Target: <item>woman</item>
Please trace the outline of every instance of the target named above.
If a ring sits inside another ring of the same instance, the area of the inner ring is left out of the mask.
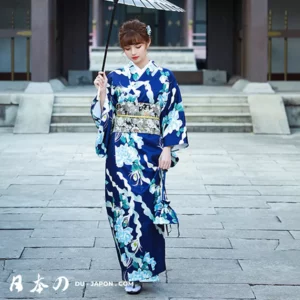
[[[186,123],[180,91],[173,73],[167,69],[157,66],[154,61],[148,59],[147,52],[151,42],[151,28],[138,20],[132,20],[124,23],[119,30],[119,39],[120,45],[130,62],[125,66],[109,73],[107,77],[104,72],[100,72],[94,83],[99,92],[91,106],[91,113],[98,130],[98,134],[95,146],[97,156],[106,157],[106,183],[105,192],[107,213],[115,244],[122,273],[122,280],[131,282],[124,288],[129,293],[139,293],[142,288],[142,282],[154,282],[159,281],[159,273],[166,271],[165,256],[165,226],[179,223],[175,212],[170,206],[165,196],[164,187],[165,173],[170,167],[174,167],[179,160],[175,152],[188,146]]]

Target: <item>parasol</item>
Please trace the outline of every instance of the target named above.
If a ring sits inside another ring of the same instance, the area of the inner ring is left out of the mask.
[[[115,15],[117,4],[122,4],[140,7],[152,9],[155,9],[169,11],[183,12],[185,11],[181,8],[168,1],[164,0],[106,0],[114,3],[109,29],[107,41],[105,50],[103,63],[102,68],[102,72],[104,71],[107,53],[109,43],[112,29],[113,22]]]

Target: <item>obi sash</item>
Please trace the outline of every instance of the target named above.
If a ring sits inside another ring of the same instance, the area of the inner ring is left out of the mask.
[[[159,103],[155,103],[133,102],[124,102],[116,104],[116,114],[114,120],[113,128],[113,132],[128,132],[143,133],[161,135],[160,126],[160,118],[161,108]]]

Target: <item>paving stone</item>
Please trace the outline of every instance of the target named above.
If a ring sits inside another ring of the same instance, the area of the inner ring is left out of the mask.
[[[48,146],[44,146],[40,149],[39,153],[43,154],[44,153],[49,153],[50,155],[55,154],[53,155],[58,154],[60,157],[60,155],[64,155],[65,153],[69,154],[73,154],[78,148],[78,146],[70,145],[58,145],[52,146],[46,145]]]
[[[114,248],[115,246],[115,244],[113,238],[109,239],[101,237],[102,238],[99,237],[95,238],[95,245],[93,245],[97,248]]]
[[[13,184],[8,187],[2,194],[9,195],[36,196],[41,195],[46,196],[53,195],[58,186],[54,185],[17,185]]]
[[[212,195],[212,206],[220,208],[221,207],[228,207],[233,208],[231,207],[246,208],[269,208],[269,206],[266,202],[265,200],[261,199],[258,197],[256,197],[256,199],[251,201],[247,200],[240,199],[239,201],[236,201],[236,199],[225,198],[217,199],[216,196],[218,195]]]
[[[61,184],[59,185],[58,190],[66,189],[67,190],[71,189],[74,190],[85,190],[83,189],[90,190],[103,190],[104,193],[105,185],[105,181],[97,182],[93,180],[62,180]]]
[[[154,283],[148,283],[143,290],[143,297],[151,296],[162,297],[191,297],[195,298],[200,297],[204,298],[206,297],[211,298],[216,297],[214,298],[223,297],[228,298],[232,297],[241,298],[245,297],[246,298],[254,299],[253,294],[249,285],[245,284],[182,284],[178,290],[178,284],[168,283],[169,284],[161,283],[160,284]],[[116,298],[123,297],[124,291],[122,287],[104,287],[96,289],[92,287],[87,286],[85,293],[85,297],[90,297],[94,296],[99,293],[105,295],[105,297],[110,297],[115,296]]]
[[[7,238],[11,237],[13,238],[26,237],[30,237],[33,231],[34,230],[0,230],[0,242],[3,238]]]
[[[99,228],[95,229],[79,228],[75,228],[73,231],[71,227],[67,230],[61,230],[64,228],[37,228],[39,229],[34,229],[31,235],[31,237],[46,237],[50,238],[59,237],[66,237],[64,238],[70,237],[75,238],[86,237],[88,233],[89,237],[104,237],[108,236],[112,237],[112,233],[108,229],[104,230]]]
[[[240,222],[222,222],[223,225],[225,229],[237,229],[237,228],[241,229],[245,229],[268,230],[300,230],[300,223],[298,222],[293,223],[295,224],[289,224],[285,225],[284,223],[266,222],[255,223],[251,222],[246,223]]]
[[[52,195],[51,199],[54,200],[80,200],[84,203],[83,199],[86,199],[98,201],[100,203],[105,203],[104,200],[104,195],[103,191],[85,190],[56,190],[54,194]]]
[[[253,201],[257,201],[259,200],[263,201],[267,203],[272,202],[300,202],[300,196],[274,196],[262,195],[258,196],[244,195],[234,196],[236,195],[209,195],[210,199],[216,201],[220,201],[224,200],[225,201],[226,199],[234,201],[237,203],[240,201],[249,201],[251,204]],[[271,208],[270,204],[268,206]]]
[[[105,177],[104,171],[103,174],[98,172],[99,171],[91,171],[91,170],[83,172],[79,170],[71,170],[67,169],[64,177],[66,180],[74,178],[80,178],[78,179],[88,178],[86,179],[93,178],[99,178],[99,183],[102,178],[104,179]]]
[[[0,250],[0,260],[7,259],[13,259],[20,258],[22,253],[24,249],[22,246],[16,246],[16,245],[11,247],[6,245],[4,246],[2,246],[2,242],[1,241]]]
[[[89,228],[97,228],[99,222],[97,221],[56,221],[54,224],[53,221],[0,221],[0,228],[1,230],[6,229],[26,229],[45,228],[50,229],[55,228],[68,229],[72,229],[76,230],[78,228],[84,228],[88,229]]]
[[[168,283],[176,283],[179,285],[183,283],[196,284],[202,283],[204,284],[206,283],[229,284],[233,282],[237,284],[242,284],[244,283],[253,285],[262,283],[270,285],[279,284],[294,284],[298,285],[300,277],[300,272],[287,272],[261,271],[257,271],[251,270],[250,272],[231,270],[230,272],[225,269],[215,270],[205,269],[200,272],[198,268],[193,268],[189,270],[185,269],[179,271],[177,270],[172,270],[168,271]]]
[[[265,186],[255,186],[261,195],[294,195],[299,196],[300,194],[300,186],[271,186],[273,187]]]
[[[282,240],[281,242],[280,240],[278,247],[275,249],[279,251],[286,250],[300,250],[300,240],[293,240],[295,241],[290,240],[286,241],[288,240]]]
[[[239,260],[239,263],[242,269],[242,270],[247,272],[249,271],[254,272],[258,271],[275,272],[284,273],[295,272],[300,272],[300,261],[290,260],[288,258],[284,260],[267,259],[266,257],[266,259],[256,260]]]
[[[186,194],[193,195],[207,195],[209,194],[207,190],[206,190],[204,186],[196,189],[197,188],[193,189],[168,189],[168,196],[170,197],[172,195],[188,195]]]
[[[245,172],[241,170],[235,169],[227,170],[226,168],[222,169],[220,169],[217,167],[204,169],[200,167],[197,167],[197,171],[196,172],[204,178],[206,176],[214,176],[217,172],[218,176],[222,176],[224,177],[228,176],[228,174],[229,172],[231,176],[240,177],[245,176]],[[180,176],[180,174],[177,175]]]
[[[236,218],[237,221],[242,218],[255,219],[261,219],[265,218],[267,219],[274,220],[274,216],[276,218],[278,222],[283,222],[281,223],[287,222],[289,221],[282,221],[282,219],[290,216],[292,219],[296,218],[298,214],[296,210],[296,212],[281,211],[275,210],[270,207],[266,209],[259,209],[243,207],[226,207],[220,208],[216,207],[215,209],[217,213],[217,215],[221,215],[224,219],[224,221],[226,221],[226,217],[230,219],[232,219]],[[269,202],[266,203],[269,205]]]
[[[39,185],[37,184],[50,185],[59,185],[63,178],[63,176],[25,176],[21,175],[19,176],[14,178],[11,182],[11,184],[18,184],[23,185],[28,184]]]
[[[42,195],[41,197],[37,196],[33,197],[27,196],[18,196],[16,195],[12,196],[6,195],[4,195],[0,197],[0,207],[47,207],[50,201],[46,199],[50,197],[49,196],[43,197]]]
[[[296,239],[300,239],[300,228],[299,231],[295,231],[291,230],[290,232],[292,236]]]
[[[106,215],[102,214],[99,213],[101,212],[94,210],[96,209],[91,209],[90,212],[83,212],[79,214],[75,212],[66,212],[64,213],[63,211],[57,214],[55,213],[46,213],[42,216],[41,220],[87,220],[102,220],[107,219]]]
[[[233,215],[233,216],[227,214],[225,215],[220,214],[208,215],[180,215],[180,213],[178,217],[183,227],[186,226],[190,227],[190,225],[195,225],[195,227],[200,227],[195,224],[195,223],[200,222],[198,223],[207,222],[227,222],[238,223],[236,222],[254,223],[258,222],[267,223],[267,222],[271,224],[274,223],[278,223],[280,222],[277,217],[273,215],[263,216],[263,217],[259,215],[258,216],[252,215],[254,216],[237,216]]]
[[[250,185],[252,184],[249,179],[246,178],[241,176],[226,176],[228,177],[220,176],[209,176],[205,175],[207,176],[203,176],[203,183],[207,185],[234,185],[232,186],[239,185]]]
[[[181,270],[193,270],[197,269],[203,271],[208,270],[218,272],[221,270],[226,270],[227,272],[236,271],[238,272],[242,270],[238,261],[238,260],[231,260],[209,259],[178,259],[174,258],[176,259],[166,259],[166,263],[168,271],[169,270],[173,270],[180,273]],[[189,275],[187,279],[191,279]]]
[[[90,213],[96,213],[100,214],[101,212],[101,208],[72,208],[74,207],[68,208],[70,207],[64,208],[36,207],[30,208],[32,207],[22,207],[18,208],[4,208],[0,209],[0,213],[19,213],[28,214],[32,213],[37,214],[65,214],[70,213],[68,214],[81,213],[85,214]]]
[[[13,221],[30,220],[40,220],[42,214],[36,213],[30,213],[26,214],[18,213],[0,213],[0,219],[3,221]]]
[[[9,183],[0,183],[0,189],[4,190],[8,188],[10,185]]]
[[[280,250],[278,249],[279,241],[277,240],[269,240],[271,239],[266,240],[246,239],[237,239],[231,238],[229,239],[233,249],[251,249],[251,251],[260,250]],[[288,242],[282,241],[282,243],[290,243]]]
[[[228,153],[231,154],[243,153],[268,154],[295,154],[299,153],[299,150],[293,145],[289,145],[279,146],[278,144],[275,144],[271,145],[261,145],[258,147],[250,147],[246,145],[245,146],[237,147],[235,144],[232,148],[228,147],[225,148]]]
[[[22,175],[26,175],[47,176],[62,176],[65,174],[65,170],[66,169],[52,166],[50,167],[45,167],[40,166],[36,167],[29,167],[25,168],[17,174]]]
[[[227,155],[216,155],[204,154],[202,154],[197,155],[193,155],[193,156],[192,160],[195,162],[201,162],[220,163],[228,162],[229,163],[234,163],[235,160],[230,157],[226,154]]]
[[[54,238],[48,239],[50,238],[36,238],[30,237],[32,238],[19,238],[15,240],[13,240],[10,238],[3,238],[1,241],[2,245],[3,244],[7,247],[15,247],[19,246],[24,247],[93,247],[95,239],[93,237],[79,238]]]
[[[252,289],[257,299],[264,300],[298,300],[299,298],[300,290],[300,286],[269,286],[260,285],[256,286],[253,286]]]
[[[7,280],[9,277],[11,273],[11,271],[7,270],[0,270],[0,282],[3,282],[7,281]]]
[[[211,229],[189,228],[180,228],[180,237],[186,237],[209,238],[230,238],[261,239],[288,239],[292,240],[293,238],[289,231],[285,230],[256,230],[246,229],[242,230],[236,229]],[[300,231],[299,233],[299,240],[300,238]]]
[[[196,209],[194,208],[202,207],[206,208],[207,207],[212,207],[212,203],[209,196],[207,195],[173,195],[175,194],[169,195],[168,193],[168,199],[171,203],[171,205],[175,204],[178,208],[179,205],[182,208],[188,207],[188,208],[192,207],[195,211]]]
[[[179,238],[181,239],[175,238],[168,238],[166,241],[166,247],[171,248],[207,248],[211,249],[216,248],[214,249],[227,248],[232,248],[228,240],[229,239],[212,239],[192,238]]]
[[[276,203],[268,202],[271,208],[274,210],[282,212],[283,211],[287,211],[296,212],[294,211],[300,212],[300,203]]]
[[[235,195],[260,195],[260,193],[258,190],[258,186],[222,186],[210,185],[206,185],[207,192],[211,195],[216,194]]]
[[[190,258],[205,259],[245,259],[260,260],[265,258],[280,259],[285,260],[287,256],[290,256],[289,259],[294,259],[299,260],[299,255],[298,251],[289,250],[283,251],[271,251],[263,250],[250,252],[249,250],[241,249],[205,249],[183,248],[169,248],[166,252],[166,256],[168,259],[175,258],[185,259],[187,258],[192,259]]]
[[[59,259],[30,259],[8,260],[5,261],[5,269],[8,270],[19,270],[17,271],[26,270],[67,270],[90,269],[91,259],[87,258],[80,258],[78,257],[74,259],[63,258]]]
[[[178,215],[215,215],[216,213],[215,209],[212,207],[208,207],[204,208],[204,207],[197,208],[197,210],[196,211],[194,207],[180,207],[180,204],[176,204],[178,205],[172,203],[171,205]]]
[[[250,179],[254,179],[261,180],[265,179],[266,180],[270,179],[283,180],[295,180],[293,172],[283,172],[265,171],[256,172],[254,171],[244,171],[244,176],[245,176]]]
[[[22,258],[74,258],[78,257],[93,258],[106,257],[111,256],[117,258],[116,249],[110,248],[106,248],[105,250],[98,248],[72,248],[26,248],[22,254]]]
[[[180,215],[179,218],[180,218],[179,222],[180,224],[180,228],[201,228],[222,229],[223,227],[221,223],[222,222],[210,221],[211,222],[204,221],[199,219],[199,216],[193,215]]]

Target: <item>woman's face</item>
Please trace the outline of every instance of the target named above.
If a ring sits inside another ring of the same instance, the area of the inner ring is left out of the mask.
[[[138,44],[137,44],[124,47],[124,51],[128,59],[129,59],[133,62],[138,65],[143,64],[147,59],[147,50],[150,44],[142,43]]]

